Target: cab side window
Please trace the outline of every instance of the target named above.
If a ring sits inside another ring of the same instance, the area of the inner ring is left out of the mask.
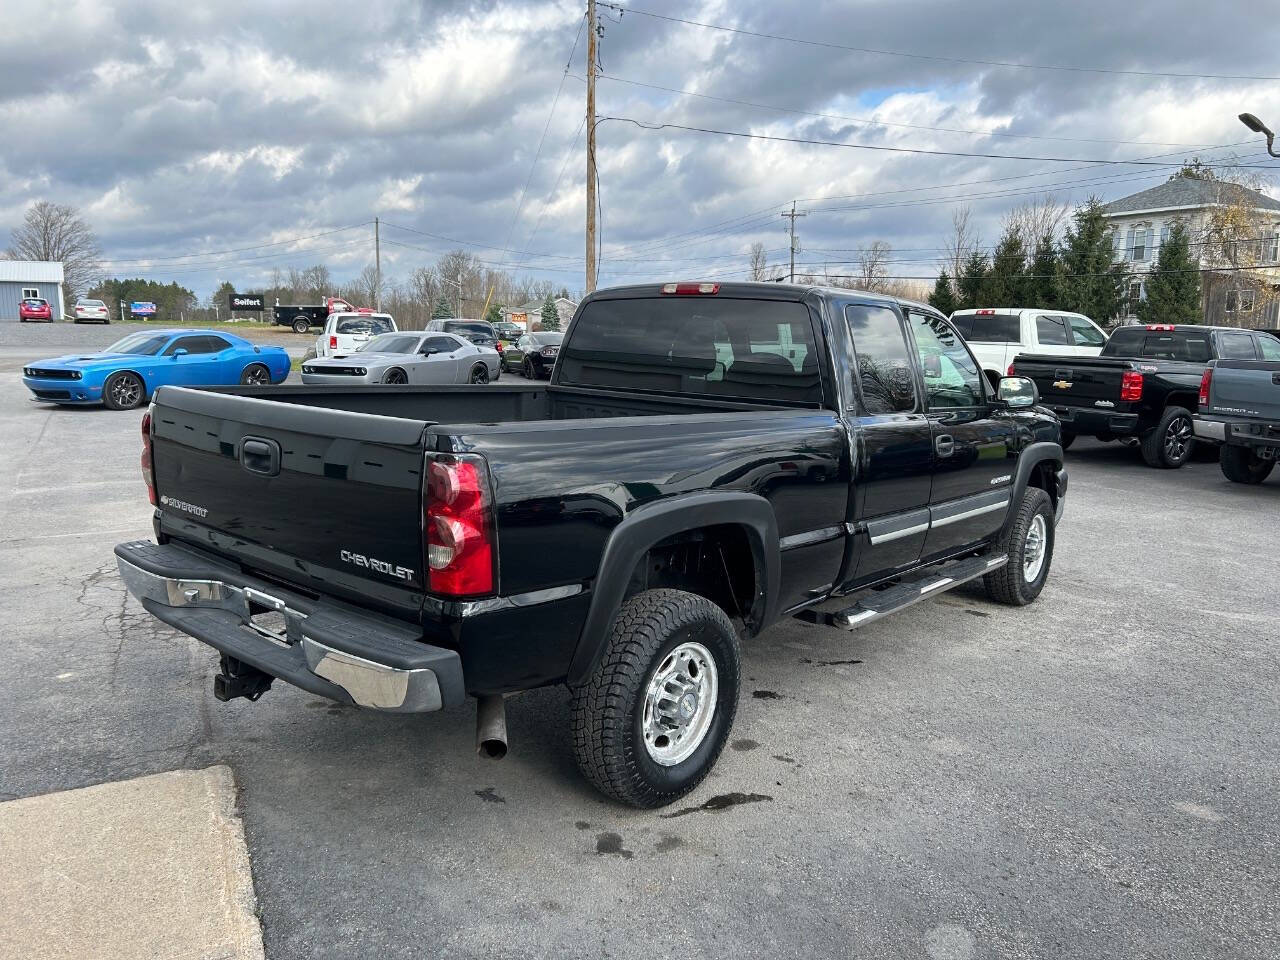
[[[1040,345],[1071,345],[1071,341],[1064,317],[1049,315],[1038,315],[1036,319],[1037,337]]]
[[[1251,360],[1256,358],[1253,338],[1247,334],[1221,334],[1219,341],[1219,356],[1224,359],[1240,359]]]
[[[909,316],[923,371],[927,405],[930,409],[976,407],[985,403],[981,372],[958,335],[948,323],[937,317],[912,311]]]
[[[1106,342],[1106,335],[1088,320],[1082,317],[1071,317],[1068,318],[1075,345],[1079,346],[1098,347],[1104,346]]]
[[[850,305],[844,310],[856,357],[856,372],[860,397],[860,412],[869,415],[911,412],[916,409],[916,386],[904,332],[896,312],[888,307],[867,305]]]

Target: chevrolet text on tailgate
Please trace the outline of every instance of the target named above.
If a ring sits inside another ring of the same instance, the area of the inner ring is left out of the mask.
[[[1035,383],[1011,376],[993,387],[947,319],[924,305],[853,291],[769,284],[676,283],[605,290],[588,296],[572,319],[548,385],[161,388],[143,422],[142,470],[153,505],[155,538],[115,548],[123,580],[149,613],[221,652],[214,696],[257,700],[277,679],[339,702],[401,714],[437,710],[476,698],[479,751],[497,757],[506,751],[504,696],[561,683],[571,691],[571,736],[580,767],[591,783],[620,802],[647,807],[666,805],[695,787],[715,763],[730,733],[741,685],[740,643],[788,616],[852,630],[978,577],[998,602],[1020,607],[1035,600],[1047,580],[1067,487],[1058,420],[1038,403]]]

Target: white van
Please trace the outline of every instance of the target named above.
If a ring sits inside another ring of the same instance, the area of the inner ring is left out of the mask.
[[[993,385],[1002,377],[1008,375],[1013,359],[1020,354],[1044,354],[1086,356],[1097,356],[1107,341],[1107,336],[1097,324],[1082,314],[1059,310],[1016,308],[984,308],[960,310],[951,314],[950,321],[967,343]]]
[[[328,316],[323,332],[316,342],[316,356],[321,357],[343,357],[360,349],[374,337],[385,333],[398,332],[398,328],[390,314],[363,311],[333,313]]]

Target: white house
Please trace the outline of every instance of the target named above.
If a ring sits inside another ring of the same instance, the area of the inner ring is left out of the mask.
[[[0,259],[0,320],[19,320],[19,300],[35,297],[47,300],[52,307],[55,320],[63,317],[66,313],[62,290],[64,271],[62,262],[29,261]]]
[[[533,324],[540,323],[544,300],[533,300],[519,306],[504,308],[504,319],[518,324],[525,327],[526,331],[531,330]],[[567,327],[568,323],[577,307],[577,303],[565,297],[556,297],[553,302],[560,317],[562,330]]]
[[[1202,275],[1202,306],[1205,323],[1247,327],[1276,327],[1280,295],[1259,296],[1259,290],[1280,289],[1280,202],[1250,189],[1213,180],[1180,176],[1159,185],[1104,205],[1105,216],[1113,226],[1115,257],[1131,276],[1127,299],[1129,313],[1133,315],[1140,300],[1145,298],[1144,274],[1151,270],[1174,222],[1183,222],[1188,228],[1192,256],[1207,272]],[[1243,259],[1260,270],[1217,270],[1205,239],[1213,211],[1237,206],[1246,209],[1258,235],[1248,242],[1253,245]]]

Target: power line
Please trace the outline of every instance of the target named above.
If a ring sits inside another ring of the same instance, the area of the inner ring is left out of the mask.
[[[148,263],[194,258],[217,256],[302,242],[371,225],[373,220],[367,220],[360,223],[338,228],[307,236],[294,238],[219,251],[204,251],[197,253],[169,256],[145,257],[117,259],[103,258],[99,262],[106,264]]]
[[[746,36],[851,52],[937,62],[1052,71],[1160,78],[1262,81],[1277,81],[1280,77],[1270,76],[1189,73],[1157,71],[1126,70],[1107,68],[1044,64],[943,56],[846,45],[832,42],[799,38],[767,33],[671,16],[600,1],[600,5],[625,13],[629,13],[681,24]]]
[[[722,97],[603,74],[599,74],[600,79],[691,97],[785,113],[886,127],[894,127],[977,136],[1067,142],[1152,146],[1173,146],[1206,149],[1214,145],[1173,142],[1065,137],[963,129],[876,120],[758,103],[739,99]]]
[[[669,122],[649,122],[627,117],[603,117],[601,121],[608,120],[629,123],[648,131],[671,129],[709,134],[779,142],[837,147],[849,149],[936,156],[1063,163],[1083,163],[1091,165],[1118,165],[1164,167],[1178,166],[1179,162],[1164,162],[1136,159],[1127,160],[994,154],[975,152],[939,150],[882,145],[855,144],[806,138],[786,137],[700,127]],[[1218,164],[1223,168],[1276,170],[1275,165],[1261,164]]]

